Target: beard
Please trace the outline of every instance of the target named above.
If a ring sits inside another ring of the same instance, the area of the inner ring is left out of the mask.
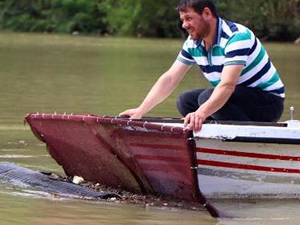
[[[200,21],[202,22],[201,26],[197,27],[198,28],[189,29],[187,30],[189,34],[192,38],[194,40],[198,40],[203,39],[208,36],[211,30],[210,24],[209,23],[205,21]]]

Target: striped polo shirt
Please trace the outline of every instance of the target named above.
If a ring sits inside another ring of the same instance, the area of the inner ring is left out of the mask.
[[[214,87],[219,84],[223,67],[227,65],[243,65],[245,66],[238,80],[238,85],[258,88],[284,98],[285,97],[284,86],[275,67],[273,65],[265,49],[259,40],[255,36],[252,31],[245,27],[245,26],[218,18],[217,27],[217,34],[215,38],[213,46],[207,51],[206,51],[203,40],[198,40],[194,41],[191,37],[188,37],[176,59],[188,65],[197,64],[205,77],[212,85]]]

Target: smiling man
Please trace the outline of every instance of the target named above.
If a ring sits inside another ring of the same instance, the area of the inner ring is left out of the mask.
[[[213,1],[207,0],[181,0],[177,8],[182,23],[182,27],[187,31],[189,35],[182,48],[176,60],[169,70],[164,73],[154,85],[140,106],[134,109],[129,109],[119,114],[122,116],[127,116],[133,118],[140,118],[158,104],[168,97],[177,86],[191,66],[195,64],[199,66],[206,79],[212,84],[212,88],[208,89],[200,89],[188,91],[181,94],[178,99],[177,106],[179,111],[184,117],[184,123],[189,125],[192,130],[199,131],[204,121],[208,118],[219,120],[254,121],[258,121],[271,122],[279,120],[284,108],[284,86],[266,51],[260,42],[255,36],[251,30],[239,24],[222,19],[218,15]]]

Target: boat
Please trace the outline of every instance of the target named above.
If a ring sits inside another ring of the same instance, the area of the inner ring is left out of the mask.
[[[181,119],[169,118],[147,117],[135,120],[126,118],[97,115],[83,115],[31,113],[26,116],[25,120],[29,125],[34,135],[46,144],[49,153],[52,157],[64,170],[67,176],[81,176],[86,180],[115,188],[119,188],[136,193],[160,195],[192,202],[200,202],[208,209],[213,216],[218,216],[218,212],[210,202],[216,199],[246,199],[283,198],[299,198],[300,194],[300,121],[292,119],[288,121],[275,123],[267,122],[205,121],[200,131],[196,132],[185,126]]]

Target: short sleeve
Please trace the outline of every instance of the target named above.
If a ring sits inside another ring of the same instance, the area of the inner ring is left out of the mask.
[[[224,66],[229,65],[246,65],[246,63],[252,47],[254,43],[254,41],[249,31],[246,31],[246,32],[234,34],[228,41],[226,46],[224,50],[225,56]]]
[[[189,38],[188,38],[183,45],[183,46],[177,57],[177,60],[185,64],[190,65],[195,63],[195,61],[193,57],[191,55],[189,51],[190,47],[189,48],[190,42]]]

